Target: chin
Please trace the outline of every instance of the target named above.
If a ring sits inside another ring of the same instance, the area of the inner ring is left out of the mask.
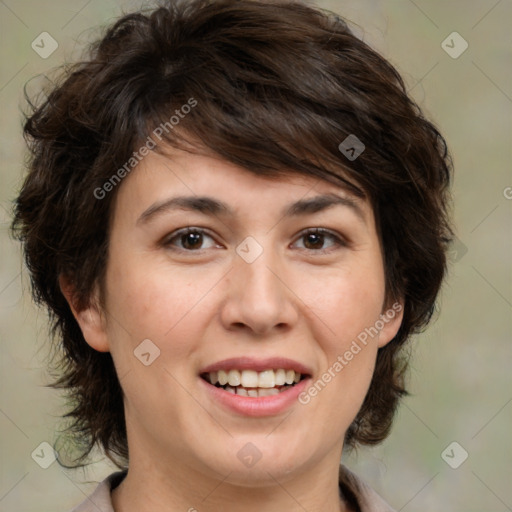
[[[241,465],[231,465],[226,474],[230,473],[225,482],[229,484],[252,488],[259,488],[269,486],[275,486],[277,481],[280,483],[284,482],[293,475],[295,471],[299,470],[297,462],[286,464],[281,464],[269,461],[264,461],[263,458],[251,468],[244,467]]]
[[[285,482],[304,467],[312,459],[312,455],[302,454],[297,451],[291,443],[287,443],[282,439],[276,439],[276,443],[271,442],[263,435],[258,439],[257,435],[252,437],[253,441],[238,441],[233,444],[233,449],[228,448],[222,453],[217,455],[213,460],[203,461],[216,476],[227,477],[225,482],[230,484],[256,488],[270,485],[276,485],[276,481]],[[283,445],[287,451],[282,451]]]

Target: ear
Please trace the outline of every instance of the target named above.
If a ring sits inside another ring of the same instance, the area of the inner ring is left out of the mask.
[[[384,347],[388,343],[395,337],[401,325],[403,319],[404,305],[404,300],[395,300],[392,305],[385,308],[380,316],[380,320],[384,325],[379,333],[378,346],[380,348]]]
[[[109,352],[109,346],[106,331],[106,322],[100,304],[98,291],[96,286],[88,305],[84,308],[79,308],[76,303],[74,286],[70,282],[64,275],[59,275],[59,281],[60,289],[66,299],[75,318],[80,327],[85,340],[92,348],[100,352]]]

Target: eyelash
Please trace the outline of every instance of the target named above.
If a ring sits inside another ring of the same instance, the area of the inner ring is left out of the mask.
[[[318,253],[325,254],[342,247],[346,247],[349,245],[347,241],[333,232],[324,228],[308,228],[300,233],[296,240],[299,240],[311,234],[329,237],[333,240],[333,244],[330,248],[324,249],[314,249],[300,248],[300,250]],[[163,245],[172,250],[190,253],[195,252],[199,253],[207,249],[185,249],[174,245],[172,241],[176,239],[192,233],[204,235],[214,240],[214,238],[208,231],[202,228],[192,227],[186,227],[188,228],[183,228],[173,233],[163,241]]]

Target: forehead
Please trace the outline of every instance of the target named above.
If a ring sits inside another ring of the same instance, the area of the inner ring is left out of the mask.
[[[117,209],[136,211],[144,216],[147,209],[155,208],[173,198],[179,197],[196,198],[216,198],[218,205],[209,205],[220,213],[230,214],[244,212],[261,217],[273,210],[283,212],[283,205],[290,204],[315,197],[331,195],[346,201],[345,206],[353,206],[356,213],[365,217],[373,212],[367,200],[357,195],[340,181],[339,185],[314,176],[310,176],[289,170],[284,170],[272,176],[260,175],[215,156],[192,153],[175,149],[165,154],[153,153],[146,156],[124,181],[117,199]],[[181,206],[175,202],[173,206]]]

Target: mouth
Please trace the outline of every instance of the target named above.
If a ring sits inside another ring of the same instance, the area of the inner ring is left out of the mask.
[[[234,394],[239,396],[255,398],[277,395],[295,387],[300,382],[310,377],[310,374],[300,373],[292,369],[277,368],[258,371],[247,369],[242,370],[236,369],[223,370],[204,372],[199,376],[209,384],[217,388],[221,388],[228,393]]]

